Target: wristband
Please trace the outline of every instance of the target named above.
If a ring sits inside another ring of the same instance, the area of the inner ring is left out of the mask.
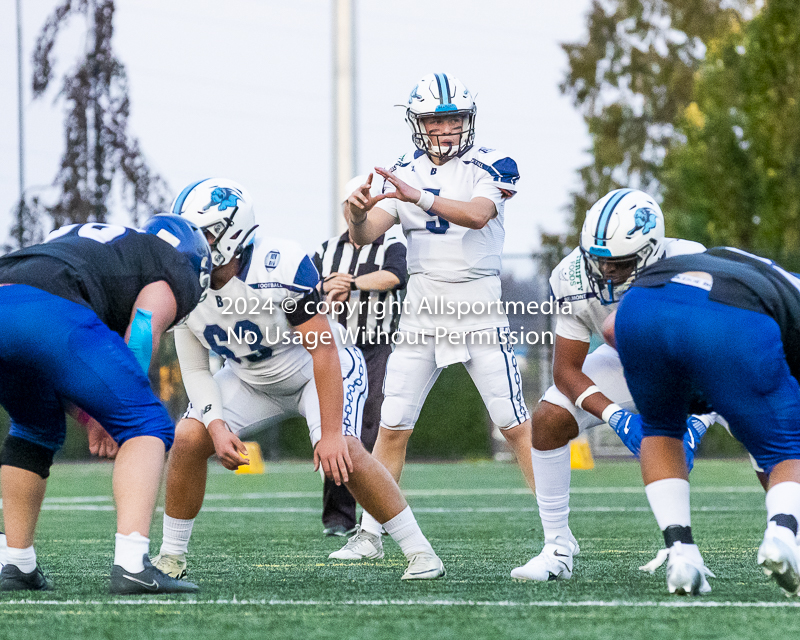
[[[604,422],[609,423],[612,416],[619,411],[624,410],[618,405],[612,402],[602,413],[602,417],[601,417]]]
[[[355,278],[351,281],[350,288],[353,291],[358,291],[359,289],[357,285],[356,284],[356,280]]]
[[[582,403],[587,397],[597,393],[601,392],[599,388],[595,385],[591,385],[582,393],[578,397],[575,401],[574,404],[576,407],[583,410]]]
[[[420,197],[416,203],[420,208],[427,212],[433,207],[435,198],[434,194],[430,192],[422,189]]]

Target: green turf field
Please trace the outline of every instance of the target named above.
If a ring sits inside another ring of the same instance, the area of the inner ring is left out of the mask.
[[[798,628],[800,599],[789,600],[754,564],[764,525],[763,493],[746,461],[699,461],[693,474],[693,529],[707,564],[716,574],[709,597],[690,599],[667,596],[663,566],[653,577],[636,569],[651,559],[662,544],[634,463],[599,461],[596,470],[573,473],[572,527],[582,546],[572,581],[539,584],[511,581],[509,571],[538,552],[542,542],[535,502],[514,465],[488,462],[408,465],[402,482],[419,521],[448,568],[446,579],[408,584],[399,580],[406,563],[396,544],[387,539],[385,559],[353,565],[327,560],[327,554],[340,546],[341,540],[321,537],[321,482],[308,463],[269,464],[266,476],[237,476],[213,466],[205,508],[195,526],[188,576],[203,587],[198,597],[111,597],[105,594],[113,549],[114,514],[110,499],[111,467],[106,464],[63,464],[54,468],[38,532],[38,558],[57,589],[47,594],[0,595],[0,638],[178,638],[190,640],[233,638],[329,638],[333,639],[524,638],[766,638]],[[153,530],[153,553],[159,548],[161,519],[158,513]]]

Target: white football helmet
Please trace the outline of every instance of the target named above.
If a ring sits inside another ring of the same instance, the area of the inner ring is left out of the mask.
[[[210,245],[212,252],[212,262],[215,267],[226,264],[241,254],[247,246],[253,243],[253,233],[256,228],[252,199],[249,193],[239,184],[231,180],[220,178],[210,178],[190,184],[176,197],[170,208],[170,212],[186,218],[211,235]]]
[[[657,260],[663,255],[665,230],[663,213],[653,198],[644,192],[632,189],[618,189],[609,193],[599,200],[587,213],[580,237],[580,248],[585,261],[591,288],[604,305],[615,303],[629,288],[641,269]]]
[[[425,75],[410,92],[406,112],[406,120],[412,131],[412,138],[416,147],[430,157],[449,158],[459,156],[471,148],[474,142],[475,130],[476,105],[470,92],[458,79],[443,73]],[[435,116],[461,116],[464,124],[457,147],[446,140],[440,141],[444,136],[428,134],[423,120]]]

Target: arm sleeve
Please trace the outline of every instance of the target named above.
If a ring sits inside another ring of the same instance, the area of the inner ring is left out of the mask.
[[[321,298],[319,290],[315,288],[309,292],[297,301],[297,307],[295,311],[285,313],[287,321],[294,327],[298,326],[309,320],[317,315]]]
[[[407,267],[407,250],[405,244],[399,241],[395,241],[387,246],[384,252],[384,260],[381,269],[389,272],[395,275],[400,281],[395,290],[403,289],[406,285],[408,272]]]
[[[209,352],[199,341],[186,326],[182,325],[174,330],[174,339],[182,376],[187,395],[192,405],[200,410],[203,422],[206,427],[215,419],[220,419],[224,420],[220,390],[210,371],[209,364]]]

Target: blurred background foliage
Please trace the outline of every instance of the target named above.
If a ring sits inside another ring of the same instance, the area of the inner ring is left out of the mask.
[[[587,19],[588,38],[582,42],[563,45],[570,64],[561,89],[582,113],[592,138],[591,162],[579,170],[580,184],[573,194],[571,231],[568,241],[575,245],[586,210],[609,190],[629,186],[646,190],[661,200],[669,235],[695,240],[710,246],[729,244],[769,257],[795,270],[800,266],[797,248],[800,235],[800,3],[790,0],[595,0]]]
[[[594,0],[587,15],[585,38],[562,46],[569,62],[560,88],[582,114],[591,138],[590,161],[579,169],[569,211],[570,233],[542,238],[543,251],[558,258],[566,247],[575,247],[586,210],[609,190],[622,187],[641,188],[658,198],[665,213],[668,234],[701,242],[709,246],[730,244],[774,259],[793,270],[800,270],[800,41],[800,3],[796,0]],[[117,170],[128,194],[133,219],[160,206],[167,199],[165,184],[145,166],[136,140],[127,133],[128,102],[123,65],[111,53],[113,0],[103,0],[87,39],[87,54],[63,80],[63,92],[72,101],[65,127],[67,149],[56,182],[62,189],[63,199],[51,212],[21,203],[13,236],[20,245],[39,239],[37,217],[46,214],[63,223],[105,219],[105,200]],[[409,449],[410,457],[460,458],[489,456],[492,448],[488,417],[478,394],[462,366],[446,369],[430,396]],[[34,83],[36,95],[43,95],[51,80],[50,51],[61,24],[73,14],[86,12],[86,0],[63,1],[43,29],[37,48]],[[186,402],[171,340],[162,349],[161,366],[151,371],[151,379],[176,418]],[[304,421],[292,420],[263,436],[269,450],[293,457],[311,456]],[[702,446],[706,454],[741,454],[739,446],[715,428]],[[72,427],[63,456],[83,455],[86,439]],[[529,385],[529,405],[536,401],[537,386]],[[7,417],[1,416],[0,433],[7,428]]]

